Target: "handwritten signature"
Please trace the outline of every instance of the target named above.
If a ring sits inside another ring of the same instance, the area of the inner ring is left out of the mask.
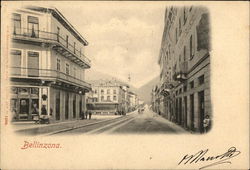
[[[204,169],[213,166],[221,164],[231,164],[230,158],[231,159],[237,156],[241,153],[240,151],[235,148],[237,147],[230,147],[227,152],[214,156],[207,156],[206,154],[208,153],[209,149],[204,150],[200,150],[200,151],[194,154],[188,155],[188,154],[184,156],[178,164],[179,165],[184,164],[184,165],[188,163],[191,164],[195,164],[201,162],[210,162],[210,164],[204,166],[198,169]]]

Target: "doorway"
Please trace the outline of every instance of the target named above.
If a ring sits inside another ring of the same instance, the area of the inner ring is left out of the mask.
[[[194,128],[194,94],[191,94],[190,97],[190,128],[193,132]]]
[[[187,125],[187,96],[185,96],[184,99],[184,126],[186,129]]]
[[[204,91],[202,91],[198,93],[198,107],[199,111],[198,109],[199,117],[199,130],[202,134],[204,132],[204,128],[203,123],[205,111],[204,102]]]

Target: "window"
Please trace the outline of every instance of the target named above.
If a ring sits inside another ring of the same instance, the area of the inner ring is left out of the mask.
[[[184,26],[185,24],[187,19],[186,12],[186,8],[184,6]]]
[[[179,36],[180,36],[182,31],[181,28],[181,18],[179,18]]]
[[[66,35],[66,36],[66,46],[68,49],[69,39],[68,35]]]
[[[185,85],[183,89],[184,92],[188,91],[187,90],[187,86]]]
[[[113,94],[116,94],[116,90],[113,90]]]
[[[107,94],[110,94],[110,89],[107,89]]]
[[[191,34],[190,39],[190,60],[192,60],[194,55],[193,52],[193,36]]]
[[[176,44],[178,41],[178,31],[176,27]]]
[[[20,75],[21,73],[21,62],[22,58],[21,54],[22,56],[21,50],[11,50],[11,64],[12,68],[11,71],[12,69],[12,74],[15,74]]]
[[[204,75],[203,75],[198,78],[199,84],[200,85],[204,84]]]
[[[58,26],[57,28],[57,40],[59,43],[60,32],[60,28]]]
[[[110,101],[110,96],[107,96],[107,101]]]
[[[97,94],[97,90],[95,88],[94,93]]]
[[[74,66],[73,71],[73,77],[77,78],[76,77],[76,68]]]
[[[60,64],[61,66],[60,60],[61,59],[57,58],[57,71],[60,71]]]
[[[74,55],[76,52],[76,43],[74,41]]]
[[[181,55],[179,55],[179,63],[181,60]]]
[[[70,75],[68,74],[70,74],[69,69],[69,65],[70,64],[66,63],[66,74]]]
[[[38,37],[39,23],[38,19],[37,17],[29,16],[28,17],[28,30],[29,36],[34,37]]]
[[[193,81],[191,82],[190,83],[190,89],[194,88],[194,81]]]
[[[38,52],[28,51],[28,75],[31,76],[39,76],[39,54]]]
[[[13,21],[14,29],[13,33],[14,35],[22,33],[21,32],[21,15],[19,14],[14,13],[13,16]]]
[[[113,100],[116,101],[117,100],[116,96],[113,96]]]
[[[104,101],[104,96],[101,96],[101,101]]]
[[[184,57],[184,61],[186,61],[186,46],[184,46],[184,53],[183,51]]]
[[[104,90],[102,88],[101,90],[101,94],[104,94]]]
[[[80,58],[82,54],[82,49],[80,47]]]

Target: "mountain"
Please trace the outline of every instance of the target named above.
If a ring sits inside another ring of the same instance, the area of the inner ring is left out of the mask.
[[[150,104],[151,102],[151,92],[153,87],[160,81],[159,76],[158,76],[154,78],[144,85],[138,89],[137,90],[136,92],[141,100],[143,100],[145,103]]]

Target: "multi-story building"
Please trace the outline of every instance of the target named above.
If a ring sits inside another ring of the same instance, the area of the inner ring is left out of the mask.
[[[100,80],[96,81],[92,81],[92,90],[88,95],[88,109],[93,110],[94,113],[99,114],[117,114],[126,113],[128,110],[128,103],[127,90],[129,86],[115,80]]]
[[[161,68],[159,89],[159,93],[163,98],[163,116],[170,120],[171,120],[184,127],[193,131],[203,132],[203,120],[206,114],[211,117],[210,84],[210,66],[209,21],[209,14],[206,8],[198,7],[189,7],[177,8],[171,7],[166,9],[165,16],[165,25],[162,40],[161,48],[158,62]]]
[[[11,63],[10,68],[11,90],[11,108],[14,120],[32,120],[33,115],[42,114],[50,115],[51,121],[59,121],[70,120],[79,118],[86,106],[85,93],[91,89],[91,85],[85,81],[85,69],[91,68],[91,61],[84,55],[84,51],[88,43],[82,36],[57,9],[53,8],[37,7],[28,7],[24,9],[18,9],[13,12],[12,19],[12,45],[10,53],[10,57]]]
[[[136,94],[134,92],[130,91],[128,93],[129,104],[128,109],[129,111],[133,111],[137,108],[138,102],[138,98]]]

